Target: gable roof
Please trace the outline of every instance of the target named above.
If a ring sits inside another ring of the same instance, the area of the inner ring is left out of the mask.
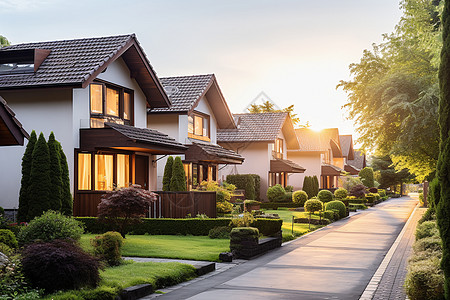
[[[206,96],[206,97],[217,121],[219,128],[236,128],[232,115],[220,89],[214,74],[208,74],[204,75],[179,76],[175,77],[167,77],[159,78],[170,99],[172,104],[170,107],[160,108],[153,108],[149,110],[149,114],[156,113],[191,113],[197,106],[202,97]]]
[[[188,145],[188,149],[185,154],[185,159],[190,162],[208,161],[211,162],[223,164],[240,164],[244,161],[244,157],[237,153],[231,150],[226,149],[218,145],[207,143],[194,142],[190,145]]]
[[[17,145],[24,145],[24,138],[29,139],[29,135],[23,128],[21,123],[15,118],[15,114],[7,104],[5,100],[0,96],[0,146]]]
[[[365,166],[366,168],[366,158],[365,154],[361,151],[354,150],[354,158],[353,160],[349,160],[348,159],[347,164],[352,166],[356,168],[357,169],[362,170]]]
[[[354,158],[354,153],[353,146],[352,135],[339,135],[339,140],[342,151],[342,153],[345,158],[346,156],[348,160],[353,160]]]
[[[321,133],[308,128],[298,128],[300,129],[295,129],[295,132],[300,146],[299,151],[306,152],[322,152],[326,151],[322,146],[320,134]]]
[[[242,114],[233,114],[234,118],[237,125],[237,129],[222,129],[217,131],[217,141],[225,143],[242,142],[275,142],[275,141],[282,130],[288,149],[298,149],[299,145],[291,119],[287,112],[272,112],[270,113],[260,113],[254,114],[250,113]]]
[[[14,50],[37,49],[51,50],[49,54],[36,71],[31,73],[0,76],[0,90],[45,87],[86,87],[117,58],[122,57],[130,70],[131,75],[138,83],[147,98],[148,104],[152,107],[169,107],[170,102],[144,52],[140,46],[134,34],[104,37],[42,42],[21,44],[0,48],[0,56]]]

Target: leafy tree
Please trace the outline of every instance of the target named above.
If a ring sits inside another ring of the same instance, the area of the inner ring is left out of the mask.
[[[349,115],[355,121],[363,148],[368,149],[375,145],[380,154],[391,156],[396,170],[408,169],[420,181],[434,172],[438,153],[438,130],[436,125],[438,96],[437,67],[440,39],[439,14],[442,8],[438,1],[428,0],[404,0],[400,3],[403,10],[403,16],[393,33],[384,35],[384,42],[379,45],[374,44],[372,50],[364,50],[363,55],[359,63],[350,64],[350,72],[353,78],[349,81],[341,81],[338,86],[348,93],[348,101],[346,105]]]
[[[371,165],[375,171],[374,175],[377,181],[380,185],[379,188],[384,188],[384,189],[389,187],[398,185],[408,181],[412,179],[410,174],[407,169],[397,170],[394,168],[393,163],[391,159],[387,154],[383,156],[373,156],[371,160]]]
[[[70,183],[69,170],[66,156],[60,143],[58,143],[60,158],[61,168],[62,172],[61,177],[62,181],[61,202],[61,212],[65,215],[69,216],[73,215],[73,199],[72,195],[70,191]]]
[[[36,132],[33,130],[30,136],[24,155],[22,159],[22,175],[20,192],[19,197],[18,220],[19,222],[23,222],[28,221],[27,214],[28,216],[29,201],[29,197],[28,190],[30,183],[30,179],[32,159],[32,155],[34,148],[35,144],[37,140]]]
[[[163,185],[162,190],[165,191],[169,191],[170,189],[170,180],[171,182],[173,164],[174,160],[172,156],[169,156],[167,159],[164,170],[163,181]]]
[[[449,178],[450,169],[450,79],[450,2],[445,0],[445,7],[442,15],[443,29],[443,45],[441,55],[441,62],[439,72],[440,93],[439,112],[440,144],[440,149],[439,158],[437,166],[437,170],[438,182],[440,186],[440,198],[437,205],[436,216],[442,242],[442,246],[443,254],[441,262],[441,267],[444,273],[444,279],[445,298],[450,299],[450,176]]]
[[[50,203],[51,189],[50,162],[50,155],[48,146],[43,134],[41,133],[35,145],[32,155],[32,160],[30,176],[30,184],[28,190],[29,197],[27,219],[31,221],[34,217],[39,216],[44,212],[52,208]]]
[[[374,173],[372,168],[370,167],[364,167],[359,173],[359,177],[360,177],[362,182],[365,186],[369,188],[374,187]]]
[[[315,196],[314,193],[314,189],[312,180],[310,176],[305,176],[304,178],[302,190],[306,192],[308,196],[308,198],[311,198]]]
[[[11,45],[10,44],[10,43],[7,38],[1,35],[0,36],[0,48],[7,46]]]
[[[49,204],[53,210],[57,211],[61,211],[62,195],[62,174],[60,153],[59,144],[56,140],[53,132],[51,132],[47,144],[49,149],[50,163],[51,192],[49,199],[50,203]]]
[[[178,156],[177,156],[174,161],[172,171],[172,177],[170,183],[170,191],[186,191],[187,189],[186,177],[183,165],[180,157]]]
[[[302,128],[305,127],[310,127],[309,122],[308,122],[304,125],[300,125],[300,119],[294,112],[294,105],[291,105],[286,108],[279,110],[275,109],[273,104],[269,101],[268,100],[259,105],[257,104],[251,104],[250,108],[247,110],[251,113],[257,113],[278,112],[288,112],[294,125],[294,126]]]
[[[157,194],[141,188],[137,185],[132,185],[132,186],[115,191],[109,192],[101,197],[101,201],[98,206],[98,217],[100,221],[110,224],[115,227],[115,231],[119,232],[124,238],[127,231],[128,226],[132,224],[137,223],[144,217],[148,211],[149,206],[158,199]]]

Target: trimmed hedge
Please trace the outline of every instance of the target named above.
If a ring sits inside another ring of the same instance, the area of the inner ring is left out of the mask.
[[[131,225],[128,232],[139,235],[147,234],[154,235],[186,235],[207,236],[210,230],[216,227],[227,226],[230,222],[230,218],[214,218],[202,219],[198,218],[182,219],[171,219],[167,218],[161,219],[152,219],[144,218],[141,223]],[[261,218],[252,223],[252,227],[258,228],[261,233],[268,236],[272,235],[281,230],[282,220],[272,219],[263,219]],[[98,234],[113,230],[112,228],[106,224],[100,222],[94,217],[77,217],[76,219],[84,224],[86,233],[87,232]]]
[[[237,174],[235,175],[227,175],[226,180],[227,183],[235,185],[237,189],[244,189],[245,191],[245,195],[246,199],[257,200],[259,199],[259,187],[260,181],[254,178],[259,175],[251,174]]]
[[[286,203],[279,203],[267,202],[263,202],[260,204],[260,208],[263,209],[276,210],[280,207],[287,208],[296,208],[303,207],[303,205],[301,205],[298,203],[292,203],[294,202]]]
[[[339,214],[340,218],[343,218],[347,216],[346,208],[345,204],[341,201],[337,200],[335,200],[325,204],[325,206],[326,210],[330,210],[335,209],[339,211]]]

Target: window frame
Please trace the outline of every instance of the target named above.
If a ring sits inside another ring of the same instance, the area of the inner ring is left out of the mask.
[[[134,91],[128,88],[104,81],[96,80],[89,85],[89,106],[90,120],[95,119],[100,121],[109,122],[122,121],[126,125],[134,126]],[[118,112],[119,116],[111,115],[107,113],[107,89],[112,89],[118,91],[119,95]],[[102,113],[92,112],[92,100],[91,85],[102,85]],[[125,93],[130,94],[130,118],[126,119],[124,116],[125,104],[124,106],[125,97]],[[92,127],[92,122],[90,122],[90,128],[98,128],[96,127]]]
[[[195,111],[189,114],[188,115],[188,137],[191,138],[206,141],[211,141],[211,119],[209,115]],[[201,125],[202,134],[200,135],[196,134],[195,131],[196,118],[201,118]],[[190,124],[189,118],[192,118],[193,122],[192,125],[192,132],[190,132],[189,124]],[[207,132],[205,136],[203,132],[206,129]],[[207,124],[206,128],[205,126],[205,119],[207,123]]]

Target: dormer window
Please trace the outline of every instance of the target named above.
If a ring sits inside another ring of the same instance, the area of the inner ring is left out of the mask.
[[[124,88],[104,83],[97,82],[90,85],[90,101],[91,123],[91,128],[97,128],[104,127],[104,122],[111,122],[121,124],[132,125],[133,115],[133,91]]]
[[[20,50],[8,50],[0,51],[0,75],[16,74],[31,73],[36,72],[39,67],[45,59],[49,54],[51,50],[37,49],[24,49]]]
[[[195,112],[188,116],[188,137],[191,138],[202,140],[210,141],[210,133],[209,124],[210,119],[208,115],[206,115]]]

